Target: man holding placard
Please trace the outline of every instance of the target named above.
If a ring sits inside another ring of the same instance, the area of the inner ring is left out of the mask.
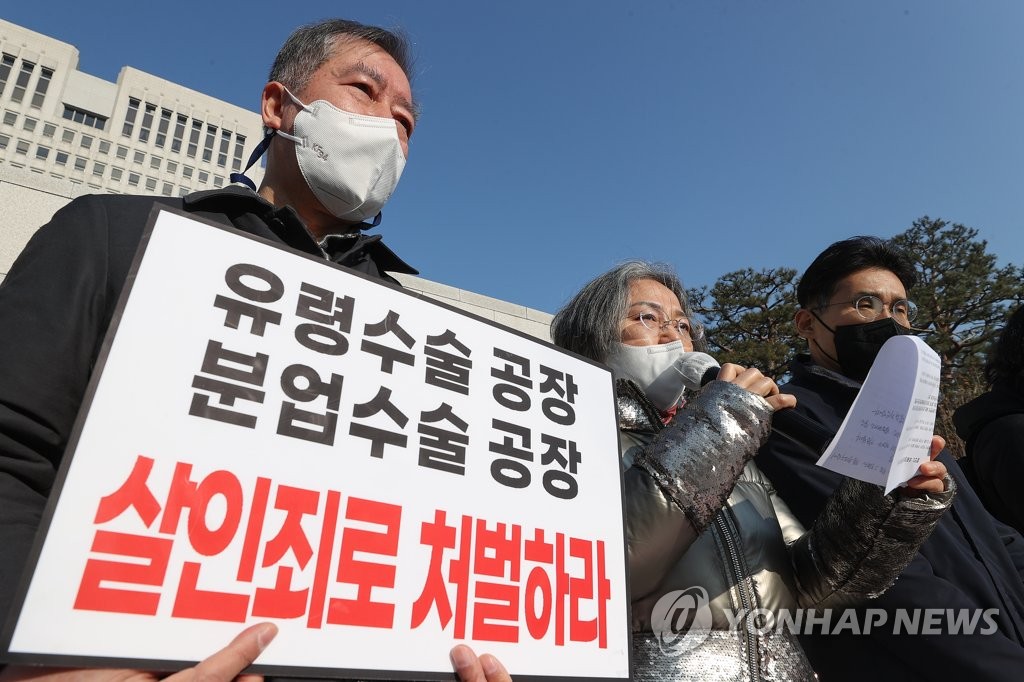
[[[410,63],[405,40],[391,31],[344,20],[327,20],[296,30],[281,49],[262,93],[261,112],[267,135],[250,159],[250,165],[269,149],[265,177],[259,191],[242,175],[231,179],[247,185],[196,193],[180,199],[134,196],[84,196],[70,203],[34,236],[0,287],[0,547],[0,618],[7,615],[76,418],[153,206],[167,207],[312,257],[343,265],[365,275],[393,281],[387,272],[417,274],[376,237],[363,233],[380,222],[381,208],[394,190],[405,163],[417,114],[409,79]],[[277,632],[273,625],[256,625],[184,676],[216,680],[233,678],[260,654]],[[507,674],[493,658],[477,659],[467,647],[453,651],[453,663],[465,680],[508,680]],[[9,667],[3,679],[55,678],[82,679],[127,678],[128,671],[65,671]],[[188,279],[190,262],[181,261],[181,276]],[[233,314],[240,316],[255,309],[235,306]],[[159,352],[153,351],[152,363],[162,362]]]
[[[952,507],[894,586],[849,621],[858,627],[806,629],[800,638],[817,672],[826,680],[945,679],[951,671],[977,679],[1003,680],[1024,668],[1024,538],[989,516],[948,452],[940,454],[959,491]],[[781,389],[798,397],[797,413],[832,435],[839,431],[866,378],[876,388],[886,381],[923,404],[933,400],[932,386],[899,386],[895,384],[931,381],[923,375],[891,364],[886,372],[868,373],[883,344],[892,337],[911,333],[915,307],[907,295],[917,277],[912,263],[890,243],[875,237],[856,237],[833,244],[817,257],[801,278],[798,288],[799,309],[795,317],[798,334],[808,341],[809,355],[799,355],[791,367],[792,380]],[[815,464],[822,453],[775,433],[758,454],[757,462],[801,521],[811,523],[843,476]],[[898,438],[903,414],[878,406],[879,422],[865,427],[882,432],[891,416],[899,422],[892,434]],[[864,458],[847,448],[841,456],[848,463],[870,458],[871,433],[853,435],[864,443]],[[868,396],[864,393],[857,406],[871,413],[872,407],[861,405]],[[856,425],[847,425],[842,434],[849,437]]]

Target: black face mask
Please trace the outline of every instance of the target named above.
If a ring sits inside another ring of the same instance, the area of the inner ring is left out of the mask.
[[[839,364],[843,374],[849,378],[863,383],[881,347],[888,339],[898,335],[912,334],[912,330],[898,324],[893,318],[889,317],[866,323],[842,326],[831,329],[815,314],[820,323],[834,333],[834,341],[837,357],[831,359]]]

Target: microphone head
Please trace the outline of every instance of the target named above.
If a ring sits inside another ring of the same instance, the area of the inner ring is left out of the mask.
[[[702,352],[690,352],[684,354],[676,364],[676,368],[682,376],[683,382],[687,389],[694,391],[699,390],[703,385],[716,378],[721,365],[712,356]]]

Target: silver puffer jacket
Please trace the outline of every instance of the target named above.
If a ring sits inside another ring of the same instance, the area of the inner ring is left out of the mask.
[[[905,568],[953,498],[952,480],[947,478],[946,492],[922,497],[884,496],[880,487],[849,478],[835,493],[809,532],[801,526],[751,459],[770,431],[770,409],[764,400],[734,385],[719,380],[711,383],[664,427],[656,411],[634,384],[620,379],[617,388],[625,483],[625,498],[631,593],[635,680],[800,680],[816,678],[790,627],[765,628],[761,620],[749,619],[732,626],[729,615],[787,611],[795,615],[797,608],[821,610],[855,604],[884,592]]]

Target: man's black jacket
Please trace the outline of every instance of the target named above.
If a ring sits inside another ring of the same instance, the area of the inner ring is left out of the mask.
[[[939,680],[943,679],[1000,680],[1020,679],[1024,672],[1024,539],[1011,528],[995,520],[984,508],[948,451],[938,455],[956,481],[958,494],[934,532],[892,588],[860,609],[886,609],[888,622],[866,634],[817,635],[800,638],[821,680]],[[781,436],[772,435],[755,460],[802,523],[810,525],[832,491],[839,485],[843,476],[815,465],[817,457]],[[791,364],[792,380],[781,389],[798,397],[796,410],[836,433],[859,390],[859,384],[811,364],[804,356]],[[978,634],[987,624],[979,615],[975,634],[893,634],[898,609],[922,609],[918,615],[922,630],[927,609],[942,609],[940,621],[947,631],[947,609],[960,610],[972,617],[987,609],[998,609],[989,615],[999,628],[990,634]]]

